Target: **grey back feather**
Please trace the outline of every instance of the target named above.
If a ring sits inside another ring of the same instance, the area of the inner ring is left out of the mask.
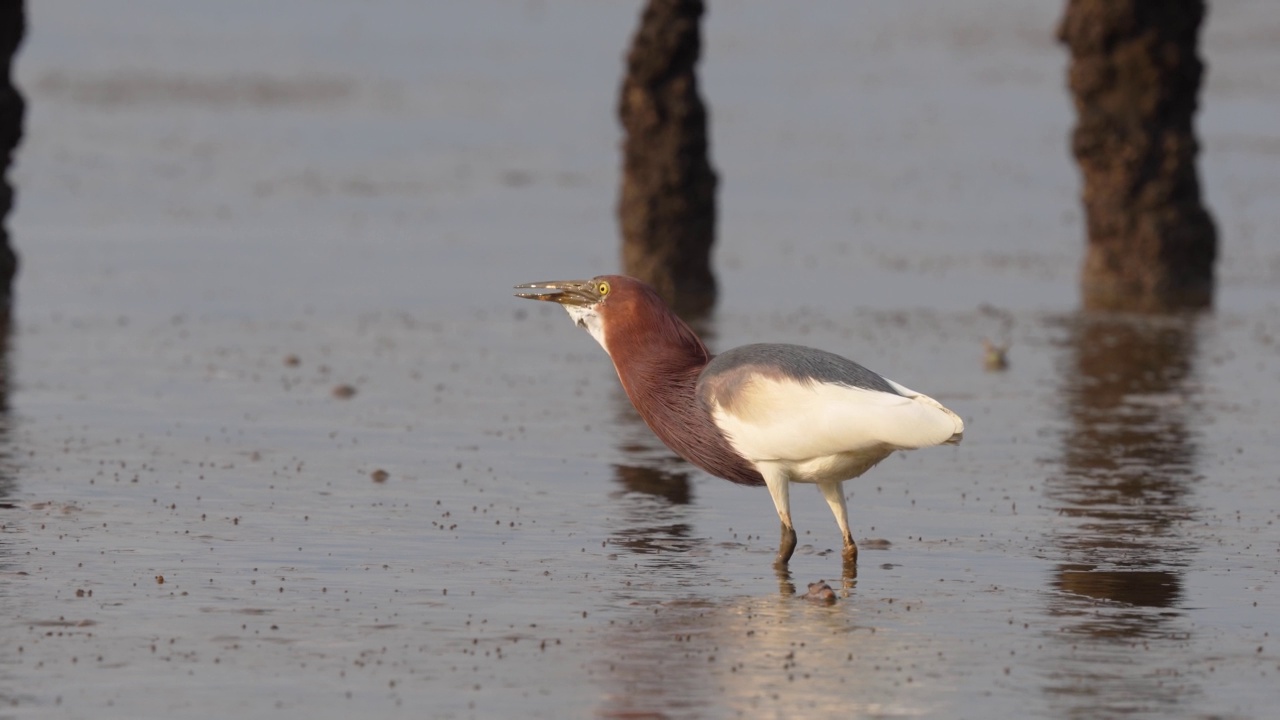
[[[732,349],[714,357],[702,372],[700,385],[721,375],[724,379],[744,376],[743,370],[749,368],[757,372],[784,377],[802,382],[822,382],[883,392],[900,395],[883,377],[853,361],[836,354],[813,348],[789,344],[750,344]],[[731,388],[722,388],[732,394]]]

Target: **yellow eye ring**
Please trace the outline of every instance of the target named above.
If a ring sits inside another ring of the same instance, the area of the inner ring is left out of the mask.
[[[609,283],[603,281],[598,284],[597,288],[598,294],[602,297],[608,294],[610,290]]]

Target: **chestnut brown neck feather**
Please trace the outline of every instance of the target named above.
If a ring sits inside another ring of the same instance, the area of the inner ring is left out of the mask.
[[[763,485],[763,479],[753,466],[732,449],[695,394],[698,377],[711,358],[707,348],[687,324],[667,308],[656,294],[644,285],[614,281],[607,309],[606,340],[608,349],[624,389],[632,403],[650,428],[667,446],[689,462],[716,476],[744,485]]]

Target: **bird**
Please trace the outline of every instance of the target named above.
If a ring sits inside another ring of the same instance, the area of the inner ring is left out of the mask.
[[[515,286],[517,297],[557,303],[601,345],[612,361],[626,395],[652,432],[679,456],[712,475],[746,486],[766,486],[781,522],[781,537],[774,567],[785,571],[798,543],[790,509],[790,484],[816,484],[834,515],[842,537],[845,566],[856,566],[857,547],[850,530],[843,482],[858,477],[896,451],[959,443],[965,430],[961,417],[935,400],[884,377],[838,354],[794,344],[748,344],[713,356],[692,328],[669,308],[653,288],[639,280],[624,275],[601,275],[588,280],[530,282]]]

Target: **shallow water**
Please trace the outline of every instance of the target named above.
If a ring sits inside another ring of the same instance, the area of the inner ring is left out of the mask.
[[[816,491],[793,494],[801,545],[787,578],[770,569],[778,523],[766,493],[712,479],[671,458],[632,412],[602,351],[557,309],[510,298],[513,283],[613,270],[617,138],[611,99],[635,8],[587,3],[418,5],[385,1],[358,12],[340,3],[225,6],[214,14],[198,3],[150,3],[136,28],[118,3],[38,3],[19,70],[32,107],[15,174],[21,204],[9,223],[25,263],[6,361],[0,511],[0,717],[394,716],[465,717],[1263,717],[1279,698],[1280,451],[1273,440],[1280,373],[1280,258],[1265,228],[1278,227],[1275,104],[1277,18],[1261,5],[1215,2],[1205,44],[1212,63],[1202,124],[1205,190],[1223,233],[1220,304],[1213,315],[1157,320],[1077,314],[1073,283],[1081,236],[1075,174],[1065,150],[1070,116],[1051,32],[1058,6],[992,1],[943,13],[824,5],[796,18],[755,3],[709,15],[705,79],[722,186],[721,308],[702,330],[717,349],[757,340],[801,342],[846,354],[959,410],[968,424],[963,445],[896,456],[846,488],[862,553],[857,579],[840,578],[839,534]],[[1010,344],[1008,371],[983,370],[982,338]],[[833,605],[800,598],[819,579],[838,590]]]

